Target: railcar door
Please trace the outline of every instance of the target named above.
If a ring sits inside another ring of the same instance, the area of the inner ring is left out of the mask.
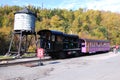
[[[51,48],[50,43],[51,45],[50,37],[50,33],[43,32],[40,36],[40,47],[46,49],[50,49]]]
[[[79,47],[82,53],[83,51],[83,53],[86,52],[85,47],[85,41],[82,39],[80,39],[79,43]]]
[[[86,52],[89,53],[90,43],[91,42],[87,42],[86,40]]]

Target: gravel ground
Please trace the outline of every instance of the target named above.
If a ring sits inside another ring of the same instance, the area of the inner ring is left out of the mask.
[[[120,63],[120,55],[119,53],[115,54],[111,52],[107,53],[88,56],[82,56],[82,57],[66,59],[62,60],[58,60],[46,62],[44,62],[44,66],[35,66],[31,67],[31,65],[36,65],[37,63],[32,64],[20,65],[4,67],[0,67],[0,80],[75,80],[73,79],[80,80],[120,80],[120,67],[119,69]]]

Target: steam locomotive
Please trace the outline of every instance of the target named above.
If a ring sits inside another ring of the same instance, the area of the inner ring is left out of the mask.
[[[40,36],[39,39],[40,44],[39,44],[41,49],[42,48],[43,48],[45,53],[49,55],[50,56],[52,57],[50,58],[66,58],[70,56],[78,56],[82,54],[94,53],[101,52],[105,52],[110,50],[110,42],[107,40],[97,40],[85,39],[79,38],[79,36],[78,35],[68,34],[63,33],[63,32],[51,30],[43,29],[45,30],[41,30],[36,33]]]

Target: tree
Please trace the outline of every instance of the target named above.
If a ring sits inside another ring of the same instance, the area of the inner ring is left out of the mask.
[[[4,36],[9,35],[10,35],[10,31],[13,30],[14,24],[14,14],[15,12],[20,10],[26,7],[33,11],[33,12],[37,13],[36,26],[36,32],[42,29],[46,29],[57,30],[67,33],[77,34],[81,37],[92,39],[107,39],[111,41],[112,45],[116,44],[120,44],[120,24],[120,14],[118,13],[113,13],[109,11],[101,11],[95,10],[89,9],[91,10],[86,10],[81,8],[77,10],[58,9],[57,8],[53,9],[49,9],[38,7],[33,6],[31,5],[22,7],[16,6],[11,6],[5,5],[0,7],[0,35],[1,39],[3,36],[4,40],[3,43],[6,44],[9,40],[10,39]],[[0,46],[0,49],[3,49],[2,46]],[[5,47],[7,47],[6,45]]]

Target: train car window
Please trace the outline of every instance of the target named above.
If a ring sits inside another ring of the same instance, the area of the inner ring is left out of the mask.
[[[67,42],[69,40],[66,38],[64,38],[64,41]]]
[[[80,38],[80,42],[79,47],[85,47],[85,41],[81,39]]]
[[[98,46],[100,46],[100,42],[98,42]]]
[[[60,42],[62,41],[62,37],[61,36],[57,36],[57,41]]]
[[[78,38],[73,38],[73,40],[72,38],[70,42],[71,44],[72,49],[73,48],[77,48],[78,46]]]
[[[94,43],[92,41],[91,44],[92,48],[94,45]]]
[[[96,46],[98,46],[98,42],[96,42]]]
[[[104,46],[108,44],[107,43],[103,43]]]
[[[68,38],[66,37],[64,37],[64,42],[63,40],[64,44],[64,48],[67,49],[69,48]]]
[[[52,35],[51,40],[54,41],[55,41],[55,35]]]
[[[93,46],[94,48],[95,44],[93,41]]]
[[[41,34],[40,37],[40,38],[44,38],[45,39],[46,38],[45,34]]]
[[[98,41],[98,46],[100,46],[100,43]]]
[[[100,46],[102,46],[104,44],[101,42]]]
[[[46,32],[46,39],[49,40],[50,40],[50,33],[48,32]]]
[[[87,41],[86,44],[87,48],[89,45],[89,43]]]
[[[87,47],[90,47],[90,42],[87,42]]]
[[[91,42],[89,42],[89,46],[91,47]]]
[[[85,42],[83,42],[82,45],[82,47],[85,47]]]
[[[90,47],[94,46],[93,45],[92,41],[91,43],[90,41]]]
[[[99,47],[100,46],[102,45],[100,41]]]

